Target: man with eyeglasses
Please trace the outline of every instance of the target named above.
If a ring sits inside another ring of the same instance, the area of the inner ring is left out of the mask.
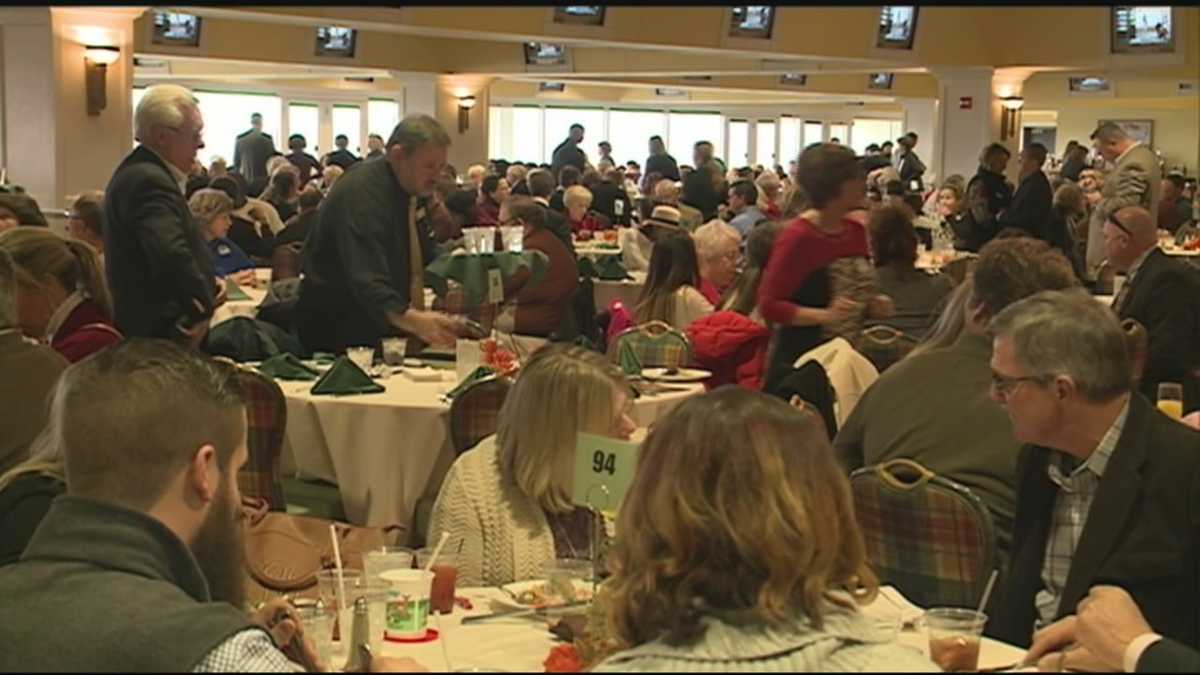
[[[1160,635],[1194,645],[1200,637],[1200,608],[1193,600],[1200,595],[1200,434],[1156,411],[1152,403],[1131,388],[1132,370],[1123,332],[1114,314],[1080,290],[1041,293],[1013,305],[989,322],[992,339],[992,398],[1006,410],[1015,438],[1023,444],[1017,470],[1018,489],[1011,564],[1006,580],[989,612],[988,635],[1021,646],[1029,645],[1034,633],[1073,613],[1093,585],[1110,584],[1125,588]]]
[[[184,196],[188,174],[203,146],[203,121],[196,98],[188,89],[174,85],[157,85],[148,89],[135,110],[136,137],[139,144],[118,167],[106,189],[104,245],[107,280],[113,296],[116,328],[127,337],[152,337],[179,341],[198,347],[204,339],[213,309],[224,301],[224,286],[217,281],[210,253],[191,214]]]
[[[1152,402],[1156,398],[1158,385],[1165,382],[1182,384],[1184,412],[1200,409],[1200,272],[1185,262],[1170,257],[1157,248],[1157,227],[1152,215],[1142,207],[1127,207],[1109,215],[1102,231],[1104,255],[1115,270],[1127,276],[1112,305],[1119,318],[1136,320],[1145,327],[1149,335],[1146,365],[1140,389]]]

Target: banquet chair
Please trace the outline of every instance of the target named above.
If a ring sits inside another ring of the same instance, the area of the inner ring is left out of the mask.
[[[858,337],[856,347],[876,368],[880,374],[892,365],[906,357],[918,344],[917,339],[888,325],[880,324],[862,329]]]
[[[652,321],[625,330],[616,336],[608,346],[608,357],[614,363],[619,363],[621,348],[628,343],[643,367],[656,367],[675,368],[687,366],[692,361],[690,340],[684,333],[661,321]]]
[[[979,498],[964,486],[934,473],[910,459],[896,459],[885,463],[858,469],[851,474],[850,481],[857,519],[863,534],[869,563],[883,584],[893,585],[915,604],[922,607],[945,606],[975,607],[992,572],[998,565],[995,528],[991,514]]]
[[[301,260],[302,245],[294,243],[275,247],[272,256],[272,282],[299,277],[302,270]]]
[[[240,367],[237,372],[237,379],[244,392],[247,412],[247,442],[249,458],[246,464],[238,473],[239,490],[243,496],[256,497],[266,500],[271,511],[284,511],[286,507],[280,472],[280,464],[287,418],[286,402],[281,389],[274,380],[251,369]]]
[[[449,418],[451,442],[456,455],[460,455],[476,445],[480,440],[496,433],[499,411],[512,385],[511,379],[492,376],[475,382],[455,397],[450,405]]]

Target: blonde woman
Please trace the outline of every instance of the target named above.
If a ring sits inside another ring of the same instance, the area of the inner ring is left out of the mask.
[[[52,433],[48,428],[32,443],[30,458],[0,476],[0,567],[17,561],[55,498],[66,491],[64,455],[61,450],[61,444],[54,442]]]
[[[228,237],[232,222],[231,215],[234,210],[234,202],[225,192],[216,189],[206,188],[197,191],[189,200],[188,205],[200,228],[200,232],[206,243],[211,255],[216,273],[220,277],[232,277],[237,284],[244,286],[252,286],[256,285],[255,265],[246,252]]]
[[[121,340],[122,336],[113,326],[113,305],[99,256],[91,246],[79,240],[64,238],[45,228],[18,228],[0,234],[0,248],[11,255],[15,267],[18,287],[17,302],[20,327],[26,336],[49,345],[71,362],[76,362]]]
[[[609,558],[612,630],[624,649],[600,663],[596,671],[891,671],[936,672],[936,667],[916,649],[889,641],[858,608],[876,598],[878,584],[867,563],[863,539],[856,523],[848,480],[835,458],[820,419],[766,395],[728,386],[683,402],[653,429],[640,451],[635,476],[621,508],[617,526],[618,537]]]
[[[593,193],[587,188],[581,185],[573,185],[564,192],[563,201],[569,227],[576,236],[585,232],[590,233],[598,230],[611,229],[612,225],[606,218],[590,210],[593,200]]]
[[[626,413],[629,386],[622,374],[598,354],[574,347],[549,346],[537,351],[522,371],[500,410],[497,434],[460,456],[449,471],[434,507],[429,530],[429,542],[435,542],[444,531],[450,533],[450,550],[462,549],[457,563],[460,586],[490,586],[543,577],[545,566],[560,557],[589,557],[596,517],[592,511],[572,505],[570,496],[577,432],[627,439],[635,427]]]
[[[738,230],[719,219],[715,219],[696,229],[692,236],[696,247],[699,265],[700,283],[699,290],[712,305],[718,305],[723,294],[731,287],[737,276],[742,237]]]

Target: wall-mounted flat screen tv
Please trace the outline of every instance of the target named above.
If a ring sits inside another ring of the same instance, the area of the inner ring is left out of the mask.
[[[881,8],[879,29],[875,47],[882,48],[908,50],[912,49],[915,34],[917,17],[917,8],[913,6],[884,6]]]
[[[771,6],[734,6],[731,10],[731,21],[729,35],[733,37],[744,37],[766,39],[770,39],[772,35],[775,8]]]
[[[892,89],[894,74],[890,73],[871,73],[868,77],[867,89],[888,90]]]
[[[807,85],[807,74],[788,73],[780,74],[780,84],[788,86],[802,87]]]
[[[315,55],[320,56],[331,56],[351,58],[355,55],[356,35],[356,29],[332,26],[324,26],[316,28],[316,40]]]
[[[561,6],[554,9],[554,23],[582,25],[603,26],[606,8],[602,6]]]
[[[1091,93],[1107,92],[1111,90],[1111,84],[1109,80],[1105,78],[1087,76],[1083,77],[1068,77],[1069,90],[1072,92]]]
[[[566,64],[566,47],[561,44],[538,42],[524,43],[524,58],[526,65],[535,66],[554,66]]]
[[[153,16],[153,25],[152,44],[195,47],[199,45],[201,25],[201,18],[195,15],[172,12],[156,12]]]
[[[1165,53],[1173,52],[1175,48],[1175,26],[1172,7],[1166,6],[1114,6],[1111,11],[1111,49],[1113,53]]]

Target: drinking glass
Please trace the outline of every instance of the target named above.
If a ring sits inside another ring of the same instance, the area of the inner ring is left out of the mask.
[[[928,630],[930,654],[930,659],[944,671],[951,672],[977,671],[982,633],[987,620],[987,615],[974,610],[958,608],[935,608],[926,611],[923,618]]]
[[[364,570],[366,578],[372,580],[377,579],[382,572],[397,569],[412,569],[414,556],[413,550],[404,547],[385,546],[367,551],[364,555]]]
[[[1157,391],[1157,406],[1160,411],[1172,418],[1178,420],[1182,418],[1183,414],[1183,406],[1182,385],[1178,383],[1159,383]]]
[[[389,366],[397,367],[402,366],[406,355],[407,340],[405,338],[393,337],[386,337],[381,340],[381,352],[384,363]]]
[[[354,347],[348,347],[346,351],[348,357],[354,363],[365,373],[370,374],[374,353],[374,348],[365,346],[358,346]]]
[[[457,575],[457,558],[454,552],[444,546],[434,565],[430,571],[434,574],[430,596],[431,611],[439,613],[449,613],[453,612]],[[424,569],[433,552],[433,548],[425,548],[417,551],[416,556],[417,568]]]
[[[523,244],[524,228],[520,226],[507,226],[501,228],[501,233],[504,244],[504,250],[514,253],[521,253],[523,250]]]
[[[313,642],[319,661],[330,667],[333,648],[333,633],[334,615],[330,608],[315,603],[310,605],[294,607],[305,637]]]
[[[480,252],[478,248],[478,228],[474,227],[462,228],[463,240],[463,244],[465,249],[468,254],[477,254]]]
[[[479,233],[478,253],[495,253],[495,241],[496,229],[493,225],[488,227],[482,227],[478,228]]]

